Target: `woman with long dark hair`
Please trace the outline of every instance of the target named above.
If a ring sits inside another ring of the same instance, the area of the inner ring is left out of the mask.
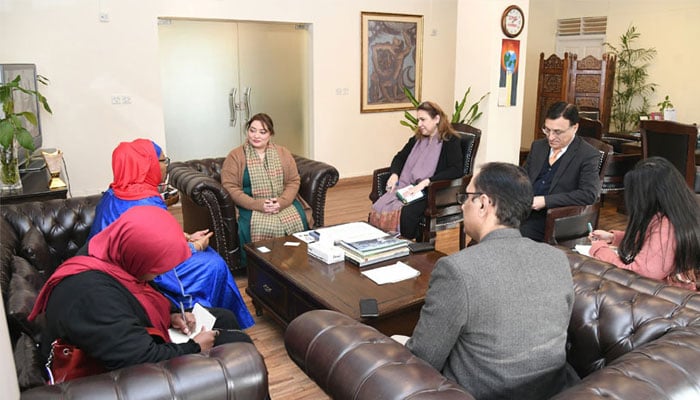
[[[632,270],[644,276],[667,281],[671,284],[689,289],[696,290],[696,270],[700,265],[700,205],[694,193],[690,191],[678,170],[666,158],[652,157],[639,161],[634,169],[626,174],[624,179],[625,193],[625,203],[629,214],[627,230],[623,231],[612,231],[596,230],[591,233],[592,246],[590,252],[591,256],[612,263],[621,268]],[[610,246],[618,246],[617,252]]]

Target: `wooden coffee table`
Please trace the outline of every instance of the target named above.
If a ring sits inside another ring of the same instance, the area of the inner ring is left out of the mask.
[[[349,262],[326,264],[308,255],[306,244],[292,236],[288,236],[245,245],[248,261],[248,286],[245,291],[252,298],[257,316],[262,315],[263,309],[273,318],[285,327],[298,315],[314,309],[328,309],[340,312],[369,325],[388,335],[396,334],[411,335],[416,324],[424,301],[430,276],[436,261],[445,254],[436,251],[424,252],[373,265],[363,269],[369,269],[392,264],[399,260],[422,272],[419,277],[397,283],[380,285],[360,274],[360,269]],[[379,308],[379,317],[360,318],[359,303],[360,298],[376,298]],[[263,245],[272,251],[263,254],[257,249]],[[301,242],[299,246],[285,246],[286,242]]]

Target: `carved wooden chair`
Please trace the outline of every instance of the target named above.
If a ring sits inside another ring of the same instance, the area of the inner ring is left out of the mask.
[[[461,207],[456,200],[456,194],[464,191],[470,180],[474,165],[474,160],[480,143],[481,130],[465,124],[454,124],[455,129],[460,133],[463,156],[463,177],[452,180],[434,181],[426,188],[427,198],[427,207],[419,225],[420,233],[417,241],[434,242],[438,231],[460,227],[460,249],[465,247],[465,238],[461,232],[463,221]],[[386,184],[391,174],[389,167],[375,170],[373,174],[372,188],[369,197],[373,203],[385,193]]]

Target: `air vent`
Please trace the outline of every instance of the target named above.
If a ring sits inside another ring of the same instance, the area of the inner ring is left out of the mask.
[[[557,35],[560,36],[589,35],[605,34],[607,25],[607,17],[604,16],[600,17],[587,17],[564,19],[557,20]]]

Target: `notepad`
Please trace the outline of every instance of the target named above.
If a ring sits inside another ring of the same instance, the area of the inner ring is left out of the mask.
[[[400,261],[394,264],[361,272],[361,274],[367,277],[379,285],[398,282],[416,277],[420,275],[421,272]]]
[[[196,321],[196,328],[189,336],[176,329],[170,328],[169,333],[172,343],[185,343],[198,334],[204,325],[206,330],[211,330],[213,327],[216,320],[216,317],[212,315],[209,311],[198,303],[196,303],[192,311]]]

